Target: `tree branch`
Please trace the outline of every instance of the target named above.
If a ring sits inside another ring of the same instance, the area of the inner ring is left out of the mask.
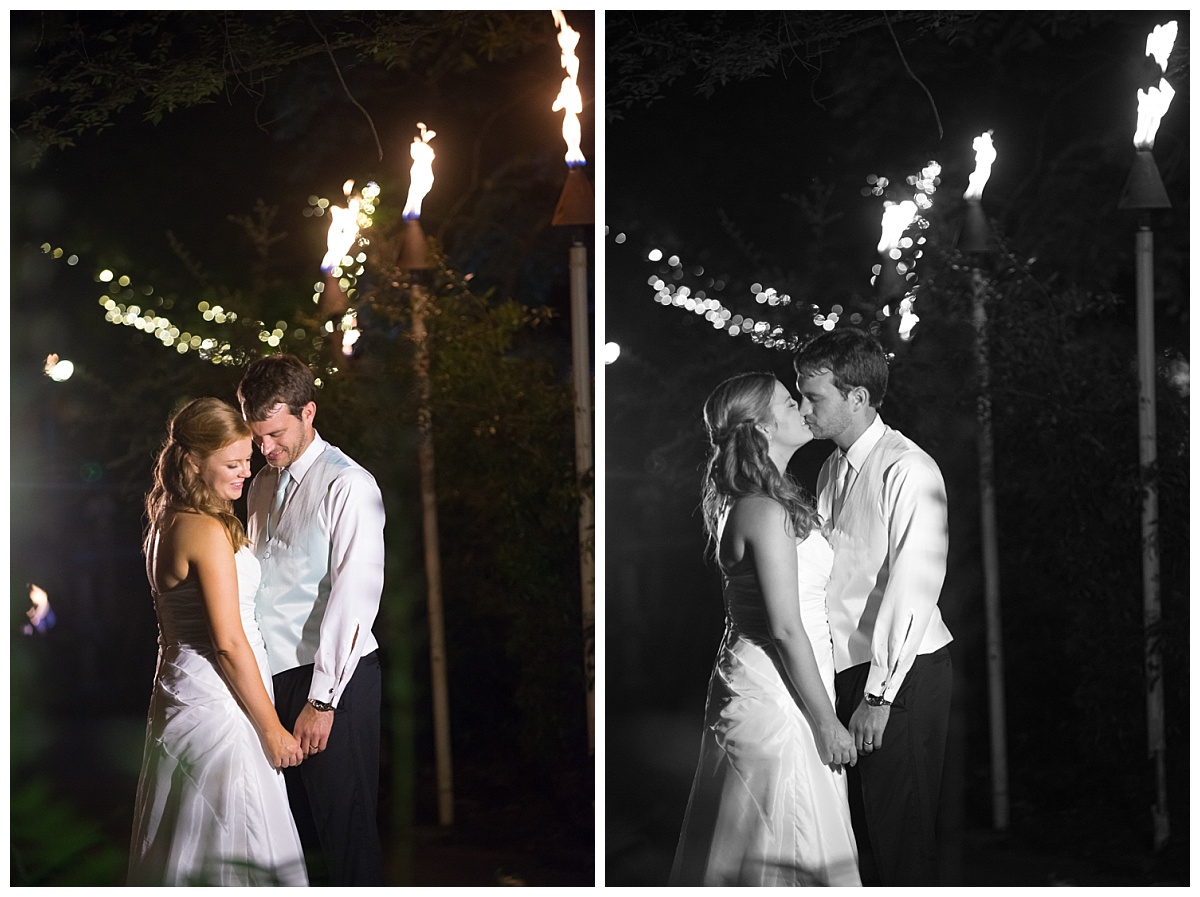
[[[350,91],[342,75],[340,68],[325,36],[317,27],[310,14],[306,13],[306,17],[313,29],[317,33],[325,47],[328,55],[344,91],[351,102],[355,106],[362,112],[369,124],[377,146],[380,162],[384,156],[382,145],[372,118],[362,105],[357,101]]]
[[[913,72],[909,65],[886,12],[884,12],[883,17],[888,30],[895,44],[901,60],[910,77],[919,85],[929,99],[936,122],[940,141],[944,134],[943,128],[935,101],[927,87]]]

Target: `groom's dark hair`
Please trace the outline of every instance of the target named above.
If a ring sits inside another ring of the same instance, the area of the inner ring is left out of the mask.
[[[887,390],[888,376],[887,358],[878,339],[868,331],[852,327],[844,327],[820,333],[800,348],[794,359],[794,365],[798,378],[805,378],[828,371],[832,374],[834,385],[844,397],[852,388],[863,387],[868,391],[870,406],[877,409],[881,406]]]
[[[272,409],[281,402],[286,404],[293,415],[300,418],[303,407],[315,400],[315,378],[310,368],[292,354],[277,354],[258,359],[248,366],[238,387],[238,396],[245,419],[251,421],[264,421]]]

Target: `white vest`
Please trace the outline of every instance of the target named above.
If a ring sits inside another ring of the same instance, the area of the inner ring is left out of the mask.
[[[828,527],[828,538],[836,557],[827,589],[827,603],[834,644],[835,664],[838,671],[872,660],[872,646],[877,617],[881,609],[881,600],[889,581],[891,566],[888,550],[888,522],[883,516],[879,491],[885,471],[904,454],[915,453],[928,457],[917,445],[889,426],[870,452],[843,500],[840,520],[854,520],[854,534],[835,524]],[[952,637],[935,602],[926,628],[920,638],[917,654],[931,653],[950,642]],[[929,601],[936,602],[942,588],[945,572],[944,564],[918,572],[925,578],[923,591]],[[887,644],[890,653],[901,648],[889,638]],[[830,506],[822,501],[822,514],[828,519]],[[889,658],[889,667],[896,665],[897,657]],[[832,473],[835,455],[827,462]]]
[[[333,445],[327,445],[294,489],[277,524],[273,523],[271,538],[266,535],[267,516],[278,478],[271,467],[263,468],[253,479],[249,495],[247,535],[261,566],[261,583],[255,599],[257,619],[265,642],[272,674],[314,662],[321,626],[330,590],[331,541],[328,527],[322,524],[320,508],[332,483],[345,470],[361,467]],[[377,649],[378,643],[368,628],[360,657]]]

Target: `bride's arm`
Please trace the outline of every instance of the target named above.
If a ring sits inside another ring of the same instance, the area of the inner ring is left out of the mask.
[[[275,768],[297,765],[304,759],[298,741],[281,723],[263,682],[262,674],[245,634],[239,604],[239,589],[234,554],[224,527],[214,518],[204,515],[190,515],[186,528],[180,532],[180,546],[191,569],[198,579],[220,671],[257,731],[267,757]]]
[[[745,542],[751,551],[763,596],[770,630],[780,655],[784,668],[812,723],[823,763],[843,765],[856,763],[857,753],[848,732],[838,719],[823,682],[800,612],[796,542],[790,531],[785,510],[780,504],[763,495],[740,500],[731,522],[742,531]]]

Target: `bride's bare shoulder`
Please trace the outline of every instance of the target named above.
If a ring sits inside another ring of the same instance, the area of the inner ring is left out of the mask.
[[[729,524],[749,534],[764,528],[782,527],[787,519],[787,513],[783,505],[773,498],[764,494],[755,494],[742,497],[736,500],[730,509]]]

